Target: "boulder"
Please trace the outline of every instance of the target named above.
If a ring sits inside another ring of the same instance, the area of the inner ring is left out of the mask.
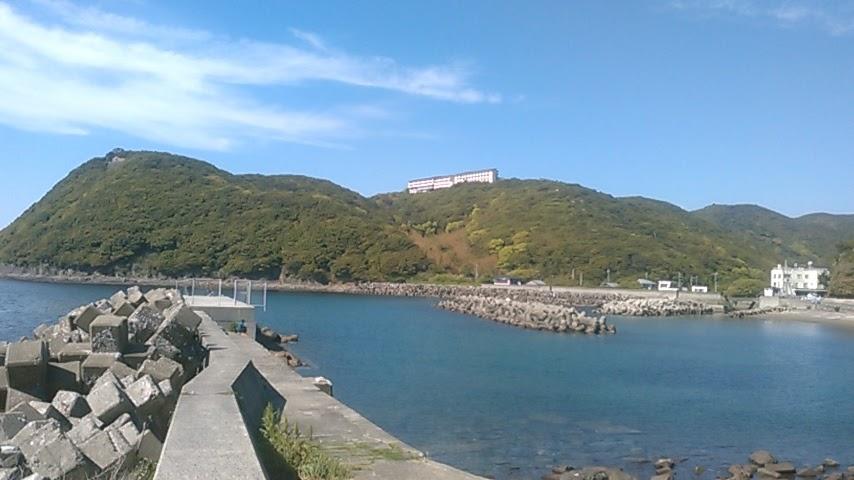
[[[770,463],[775,463],[776,461],[775,457],[769,452],[765,450],[759,450],[754,452],[750,455],[749,460],[754,464],[759,466],[763,466]]]
[[[765,465],[765,469],[785,475],[788,475],[796,473],[796,470],[793,464],[788,462],[781,462],[777,463],[769,463]]]
[[[126,318],[114,315],[99,315],[90,325],[90,341],[92,352],[122,352],[126,349],[128,342],[128,323]]]
[[[825,458],[822,463],[825,467],[832,468],[838,467],[840,465],[839,462],[831,458]]]
[[[19,389],[25,389],[44,386],[49,356],[47,345],[44,341],[25,341],[8,344],[5,367],[7,372],[9,387]]]
[[[122,414],[131,412],[133,408],[131,403],[123,391],[116,385],[111,382],[105,382],[95,388],[86,397],[93,414],[104,423],[110,423]]]
[[[54,397],[51,403],[55,409],[68,418],[82,418],[91,412],[91,410],[85,397],[77,392],[61,390]]]
[[[800,477],[809,478],[821,476],[822,472],[815,468],[806,467],[796,470],[796,476]]]
[[[763,477],[777,479],[782,477],[783,475],[779,472],[774,471],[769,469],[765,467],[761,467],[757,469],[757,474]]]

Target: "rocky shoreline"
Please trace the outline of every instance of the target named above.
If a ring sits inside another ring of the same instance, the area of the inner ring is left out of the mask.
[[[154,289],[144,293],[136,286],[97,302],[74,309],[53,325],[41,325],[35,329],[33,337],[4,345],[0,381],[3,412],[0,416],[0,478],[22,478],[29,475],[46,479],[121,478],[150,471],[158,460],[179,394],[184,384],[204,367],[208,354],[199,337],[198,328],[202,320],[184,301],[178,290]]]
[[[689,301],[680,301],[665,299],[623,299],[619,300],[611,301],[606,302],[599,307],[600,312],[607,315],[638,316],[663,316],[708,314],[715,313],[715,309],[709,305],[697,302]]]
[[[823,480],[854,480],[854,465],[843,468],[838,461],[828,457],[813,466],[807,465],[796,467],[792,462],[779,460],[767,450],[758,450],[750,454],[746,463],[730,465],[725,472],[717,473],[716,478],[720,480],[748,480],[754,478],[765,480],[791,480],[797,478]],[[540,477],[544,480],[638,480],[633,476],[618,468],[591,466],[579,469],[566,465],[553,467],[552,472]],[[650,480],[674,480],[679,461],[671,458],[661,458],[652,463],[655,473],[651,473]],[[704,474],[706,469],[695,465],[690,473],[685,474],[696,478]]]
[[[616,334],[616,327],[607,323],[605,317],[587,317],[586,312],[581,312],[570,306],[556,305],[530,301],[518,301],[509,297],[505,298],[490,296],[465,295],[444,298],[436,305],[439,308],[459,313],[474,315],[486,319],[523,328],[563,333],[570,332],[588,334]]]

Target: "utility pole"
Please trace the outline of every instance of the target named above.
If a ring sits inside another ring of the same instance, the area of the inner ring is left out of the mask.
[[[608,268],[606,272],[606,283],[610,284],[610,268]]]
[[[717,293],[718,291],[718,272],[715,272],[714,275],[714,292]]]
[[[580,275],[579,286],[583,286],[583,272],[580,272],[579,275]]]
[[[475,280],[477,281],[479,277],[478,264],[476,263],[474,264],[475,270]]]
[[[682,281],[682,275],[680,271],[678,274],[678,283],[676,296],[677,300],[681,291]]]

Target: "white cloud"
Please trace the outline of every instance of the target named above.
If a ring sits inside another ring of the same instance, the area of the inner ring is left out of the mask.
[[[672,0],[671,6],[678,9],[731,14],[746,17],[765,18],[787,27],[799,25],[813,25],[833,35],[844,35],[854,32],[854,4],[848,1],[818,0],[698,0]]]
[[[416,68],[400,66],[395,60],[381,57],[356,57],[330,48],[315,34],[292,29],[292,34],[311,48],[303,49],[291,45],[229,39],[201,31],[160,26],[59,0],[35,0],[36,4],[55,21],[33,20],[0,1],[0,123],[31,130],[70,134],[86,134],[92,130],[105,128],[178,146],[206,149],[226,149],[252,137],[330,146],[365,131],[354,127],[355,119],[379,119],[381,109],[363,105],[359,110],[323,105],[314,112],[261,103],[251,87],[291,88],[317,82],[327,82],[380,89],[439,100],[463,103],[499,103],[500,97],[469,86],[467,69],[458,64]]]

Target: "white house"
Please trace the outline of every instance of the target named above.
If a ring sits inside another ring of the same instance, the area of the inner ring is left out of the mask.
[[[808,262],[806,267],[795,264],[791,267],[786,264],[781,265],[779,264],[771,270],[770,277],[770,284],[774,291],[784,295],[804,295],[810,293],[826,293],[826,286],[822,282],[822,277],[829,272],[827,268],[813,266],[813,262]]]
[[[691,292],[694,293],[708,293],[708,286],[700,285],[692,285],[691,288]]]
[[[677,286],[673,285],[674,282],[673,282],[669,280],[659,280],[658,283],[658,290],[661,291],[674,291],[674,292],[678,290]]]
[[[425,192],[440,189],[448,188],[461,183],[494,183],[498,178],[498,169],[488,169],[461,173],[411,180],[407,184],[407,189],[410,194]]]

